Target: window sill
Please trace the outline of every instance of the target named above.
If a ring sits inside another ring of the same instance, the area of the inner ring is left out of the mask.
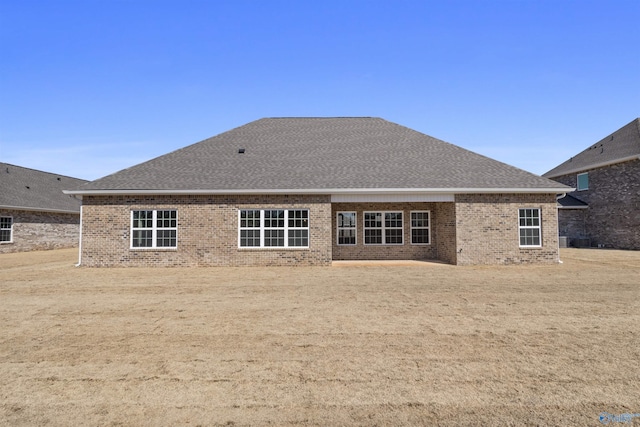
[[[139,251],[143,252],[148,251],[154,251],[171,252],[175,252],[179,249],[177,247],[175,248],[141,248],[137,247],[135,248],[130,248],[130,251],[134,251],[135,252]]]
[[[310,250],[310,248],[308,247],[238,247],[239,252],[240,251],[274,251],[278,250],[285,251],[297,251]]]

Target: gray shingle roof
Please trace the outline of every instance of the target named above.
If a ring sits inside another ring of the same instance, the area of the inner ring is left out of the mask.
[[[509,189],[534,190],[547,189],[552,192],[565,186],[380,118],[267,118],[258,120],[173,152],[86,184],[73,192],[79,194],[140,190],[165,192],[174,191],[222,192],[332,190],[350,191],[380,189],[452,190],[457,189]]]
[[[588,208],[588,204],[568,194],[564,195],[564,197],[557,198],[557,203],[559,208],[572,209],[581,209]]]
[[[0,163],[0,208],[16,208],[28,210],[58,211],[79,213],[81,201],[74,197],[63,193],[63,189],[78,187],[88,181],[22,167],[6,163]]]
[[[636,119],[594,144],[575,156],[542,175],[548,178],[553,178],[572,173],[575,173],[631,159],[632,157],[640,158],[640,117]]]

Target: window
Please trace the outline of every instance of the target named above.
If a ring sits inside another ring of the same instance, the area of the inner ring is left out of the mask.
[[[337,245],[356,245],[356,212],[337,212]]]
[[[264,246],[268,247],[273,246],[280,247],[284,247],[285,225],[285,210],[266,210],[264,213]]]
[[[589,182],[588,173],[582,173],[577,175],[577,191],[581,191],[590,189],[589,188]]]
[[[403,245],[403,212],[364,212],[364,244],[378,244]]]
[[[540,209],[534,208],[532,209],[519,209],[519,231],[520,247],[541,247]]]
[[[430,244],[430,211],[411,211],[411,244]]]
[[[261,210],[239,210],[239,247],[275,248],[309,247],[309,211],[305,209],[294,209],[288,210],[278,209]]]
[[[288,247],[309,247],[308,210],[288,210]]]
[[[177,248],[177,210],[140,210],[138,211],[132,211],[132,219],[131,248]]]
[[[242,210],[240,213],[240,247],[247,247],[260,246],[261,226],[260,220],[261,216],[261,210]]]
[[[12,243],[12,217],[0,217],[0,243]]]

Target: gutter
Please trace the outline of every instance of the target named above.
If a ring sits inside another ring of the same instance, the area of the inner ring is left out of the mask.
[[[0,209],[16,210],[27,211],[43,212],[54,213],[61,213],[80,214],[80,210],[71,210],[55,209],[39,208],[33,207],[17,206],[13,206],[1,205]]]
[[[575,191],[575,188],[561,187],[539,188],[413,188],[386,188],[346,189],[340,188],[328,189],[228,189],[224,190],[206,189],[184,189],[180,190],[156,189],[129,189],[117,190],[113,189],[99,190],[63,190],[63,194],[84,196],[113,195],[290,195],[295,194],[300,195],[313,194],[318,195],[341,194],[375,194],[379,195],[411,193],[428,194],[503,194],[507,193],[530,194],[552,194],[565,193],[569,191]]]

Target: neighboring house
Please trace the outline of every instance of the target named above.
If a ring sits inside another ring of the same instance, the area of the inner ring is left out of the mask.
[[[78,245],[80,217],[80,200],[73,196],[64,194],[63,189],[81,185],[88,181],[3,163],[0,163],[0,253],[73,247]]]
[[[582,246],[605,247],[623,249],[640,249],[640,117],[631,122],[543,175],[560,183],[576,188],[576,191],[559,200],[559,234],[569,240],[570,246]]]
[[[453,264],[558,263],[558,245],[556,195],[573,189],[379,118],[271,118],[261,119],[66,192],[83,197],[80,263],[86,266],[196,266],[295,265],[329,265],[334,260],[439,260]]]

